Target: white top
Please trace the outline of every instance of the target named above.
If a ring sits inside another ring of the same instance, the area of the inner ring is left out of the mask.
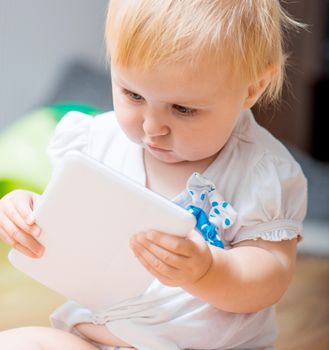
[[[241,113],[237,124],[230,138],[215,160],[202,175],[213,183],[224,199],[230,203],[237,213],[236,221],[223,232],[221,237],[227,250],[236,243],[245,240],[258,238],[275,241],[302,237],[302,222],[305,216],[307,199],[306,180],[300,167],[282,144],[263,128],[257,124],[250,110],[246,110]],[[69,302],[59,307],[51,317],[52,324],[56,327],[69,330],[76,324],[82,322],[92,322],[96,324],[104,324],[115,335],[140,350],[218,349],[250,349],[271,348],[276,338],[276,331],[274,309],[268,308],[256,313],[246,314],[237,314],[221,311],[187,293],[180,288],[165,286],[156,280],[141,297],[130,300],[96,315],[73,302]],[[73,149],[79,150],[145,185],[146,178],[141,147],[131,142],[121,130],[116,120],[114,112],[109,112],[95,117],[91,117],[78,112],[70,112],[59,123],[48,149],[51,162],[54,167],[67,151]],[[190,195],[186,189],[173,200],[184,207],[192,203]]]

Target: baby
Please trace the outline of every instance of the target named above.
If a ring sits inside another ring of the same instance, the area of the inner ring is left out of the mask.
[[[208,225],[199,224],[185,239],[154,231],[136,233],[130,241],[131,248],[141,264],[155,277],[154,282],[143,295],[96,314],[70,300],[51,315],[52,328],[34,327],[10,330],[0,333],[1,349],[93,350],[123,347],[145,350],[214,349],[273,349],[277,334],[275,323],[274,306],[288,288],[294,269],[297,241],[302,238],[302,224],[306,211],[307,189],[305,178],[299,166],[282,144],[256,123],[250,108],[259,100],[270,102],[279,98],[284,75],[283,28],[301,26],[285,13],[278,0],[111,0],[105,33],[112,78],[114,110],[92,118],[77,112],[69,112],[58,125],[47,151],[54,168],[68,150],[78,150],[112,167],[183,207],[204,214]],[[27,191],[18,190],[6,195],[0,202],[0,235],[3,241],[32,257],[40,257],[44,249],[38,241],[40,231],[31,214],[38,195]]]

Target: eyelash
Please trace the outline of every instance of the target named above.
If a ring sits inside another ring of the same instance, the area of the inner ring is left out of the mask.
[[[122,93],[130,99],[135,102],[140,102],[142,100],[142,96],[139,95],[128,90],[124,89],[122,89]],[[136,99],[135,97],[137,96],[141,98],[140,99]]]
[[[175,111],[177,113],[182,117],[189,117],[194,116],[197,112],[197,110],[192,108],[187,107],[175,104],[173,104],[172,107]],[[136,103],[140,103],[143,99],[143,97],[142,96],[138,94],[125,89],[122,89],[122,93],[126,96],[132,101]],[[178,110],[181,109],[183,109],[187,112],[182,112]]]
[[[172,107],[174,110],[182,116],[185,117],[189,117],[194,116],[197,112],[197,110],[195,109],[190,108],[183,106],[174,104]],[[180,112],[179,109],[183,109],[187,111],[185,112]]]

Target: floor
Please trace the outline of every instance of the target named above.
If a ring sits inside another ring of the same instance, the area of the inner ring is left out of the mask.
[[[295,275],[292,284],[277,307],[278,322],[280,329],[280,335],[277,344],[277,349],[282,350],[329,350],[329,258],[301,255],[298,257]]]
[[[277,344],[277,350],[329,350],[329,258],[314,257],[300,254],[297,260],[296,272],[291,286],[277,307],[278,321],[280,329],[280,334]],[[0,269],[1,273],[0,286],[0,330],[15,327],[29,325],[48,325],[48,316],[54,308],[63,302],[63,298],[34,282],[13,269],[6,260],[7,250],[0,243]]]

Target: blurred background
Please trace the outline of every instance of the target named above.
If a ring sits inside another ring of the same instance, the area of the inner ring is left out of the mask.
[[[98,71],[105,76],[105,60],[103,34],[107,0],[60,0],[52,1],[32,0],[28,2],[20,1],[0,0],[0,96],[1,109],[0,114],[0,127],[4,127],[33,109],[54,100],[54,95],[60,92],[63,79],[68,79],[67,74],[76,63],[86,66],[93,72]],[[111,103],[104,104],[105,99],[103,95],[97,99],[97,87],[96,92],[85,101],[97,104],[104,108],[108,108]],[[76,96],[67,94],[66,99],[84,99],[85,96],[80,96],[77,88]],[[108,89],[106,100],[110,101],[110,90]],[[73,82],[78,87],[79,83]]]
[[[0,0],[0,195],[14,188],[25,187],[41,192],[50,175],[49,166],[44,150],[57,122],[68,109],[78,109],[92,114],[112,108],[110,76],[106,64],[103,34],[107,0],[60,0],[52,1],[36,0],[22,1]],[[300,163],[309,181],[309,209],[305,223],[305,241],[299,245],[297,269],[293,284],[278,307],[281,332],[278,349],[329,349],[329,140],[326,129],[329,113],[329,0],[289,0],[283,2],[285,8],[297,19],[309,25],[307,30],[289,34],[287,48],[291,54],[288,67],[288,83],[284,90],[282,103],[274,107],[254,108],[257,120],[284,143]],[[6,257],[8,249],[0,243],[0,330],[15,326],[35,324],[47,324],[47,316],[55,306],[62,302],[62,298],[17,272],[8,263]]]

